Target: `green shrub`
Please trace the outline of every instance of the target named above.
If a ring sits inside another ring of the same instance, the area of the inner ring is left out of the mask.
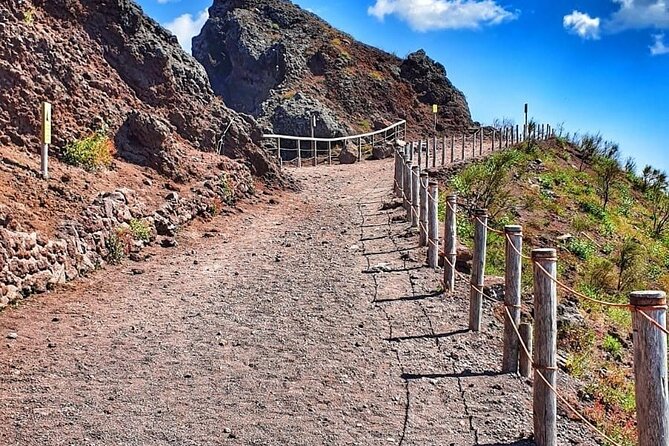
[[[116,234],[111,234],[106,241],[106,246],[108,253],[106,259],[108,263],[113,264],[120,264],[125,256],[125,247],[123,242],[120,236]]]
[[[567,249],[573,254],[582,260],[586,260],[596,251],[595,247],[591,242],[577,238],[572,238],[567,245]]]
[[[623,345],[617,338],[609,334],[604,337],[602,348],[611,355],[614,359],[619,360],[622,358]]]
[[[73,142],[67,145],[64,150],[63,159],[66,163],[89,170],[97,170],[103,168],[108,168],[111,166],[112,156],[115,150],[112,140],[107,136],[105,131],[97,131],[82,139]]]
[[[582,211],[590,215],[599,221],[603,221],[606,217],[606,213],[601,206],[591,202],[586,201],[579,203],[579,206]]]
[[[234,204],[234,187],[231,179],[227,173],[224,173],[219,177],[220,195],[223,201],[228,205]]]
[[[130,230],[134,239],[140,241],[148,243],[151,239],[152,233],[150,226],[146,221],[134,219],[129,222]]]

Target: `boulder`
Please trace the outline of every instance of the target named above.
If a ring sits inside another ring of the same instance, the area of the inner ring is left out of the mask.
[[[372,159],[376,160],[380,160],[388,158],[393,156],[394,150],[394,144],[390,143],[384,144],[378,144],[373,147],[372,154]]]
[[[358,149],[355,145],[351,144],[347,144],[341,151],[338,157],[340,164],[355,164],[358,160]]]

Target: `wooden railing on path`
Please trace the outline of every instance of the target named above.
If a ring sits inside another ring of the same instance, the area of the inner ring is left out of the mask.
[[[468,282],[470,292],[469,329],[475,332],[480,331],[482,319],[482,300],[498,303],[484,292],[487,231],[493,231],[506,237],[505,260],[504,341],[502,371],[509,374],[518,371],[527,378],[534,369],[533,398],[534,438],[536,446],[557,446],[557,399],[610,445],[620,446],[620,442],[613,440],[587,419],[559,392],[557,384],[557,288],[599,305],[627,308],[632,312],[633,326],[635,392],[637,414],[638,446],[669,446],[669,390],[667,358],[666,295],[663,291],[643,291],[630,293],[629,305],[594,299],[567,286],[557,278],[557,249],[533,249],[530,256],[523,254],[521,225],[508,225],[501,231],[488,226],[486,209],[476,209],[472,216],[475,226],[472,275],[468,276],[456,271],[457,217],[457,196],[449,195],[445,201],[445,229],[443,245],[439,238],[439,223],[436,208],[439,198],[437,182],[428,179],[427,169],[434,166],[436,157],[432,152],[432,166],[429,160],[430,149],[424,150],[423,144],[407,143],[405,147],[395,151],[394,195],[403,200],[408,220],[419,229],[420,245],[428,248],[427,265],[438,270],[438,254],[444,259],[444,290],[452,293],[456,276]],[[529,259],[533,265],[534,299],[534,326],[520,322],[520,280],[522,269],[522,259]],[[553,133],[550,131],[536,135],[525,132],[527,138],[547,139]],[[519,136],[512,141],[522,142],[517,128],[512,131],[498,133]],[[451,139],[451,161],[458,160],[453,156],[454,145]],[[512,146],[500,143],[499,147]]]

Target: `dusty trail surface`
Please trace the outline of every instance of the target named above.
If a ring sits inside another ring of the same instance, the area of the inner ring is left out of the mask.
[[[487,305],[483,334],[467,333],[464,283],[453,296],[438,293],[438,274],[424,266],[425,253],[400,217],[401,210],[382,210],[382,204],[389,201],[391,162],[376,162],[351,166],[306,168],[297,172],[306,191],[279,197],[276,205],[267,197],[241,214],[193,226],[181,234],[179,247],[168,250],[156,248],[148,262],[107,269],[79,282],[0,314],[0,335],[19,334],[16,339],[5,338],[0,348],[0,413],[0,444],[15,445],[389,445],[524,445],[532,430],[530,387],[516,377],[499,375],[501,325]],[[581,427],[560,418],[560,444],[589,444]]]

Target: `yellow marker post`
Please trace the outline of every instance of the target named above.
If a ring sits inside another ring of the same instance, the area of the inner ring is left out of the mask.
[[[438,110],[438,106],[437,104],[433,104],[432,109],[433,107],[434,121],[434,135],[436,138],[437,134],[437,122]]]
[[[41,141],[42,145],[41,152],[41,174],[43,179],[48,180],[49,176],[48,161],[48,150],[52,140],[51,136],[52,130],[52,111],[51,104],[47,102],[43,102],[41,109]]]
[[[437,104],[433,104],[433,113],[436,114],[438,113],[438,106]]]

